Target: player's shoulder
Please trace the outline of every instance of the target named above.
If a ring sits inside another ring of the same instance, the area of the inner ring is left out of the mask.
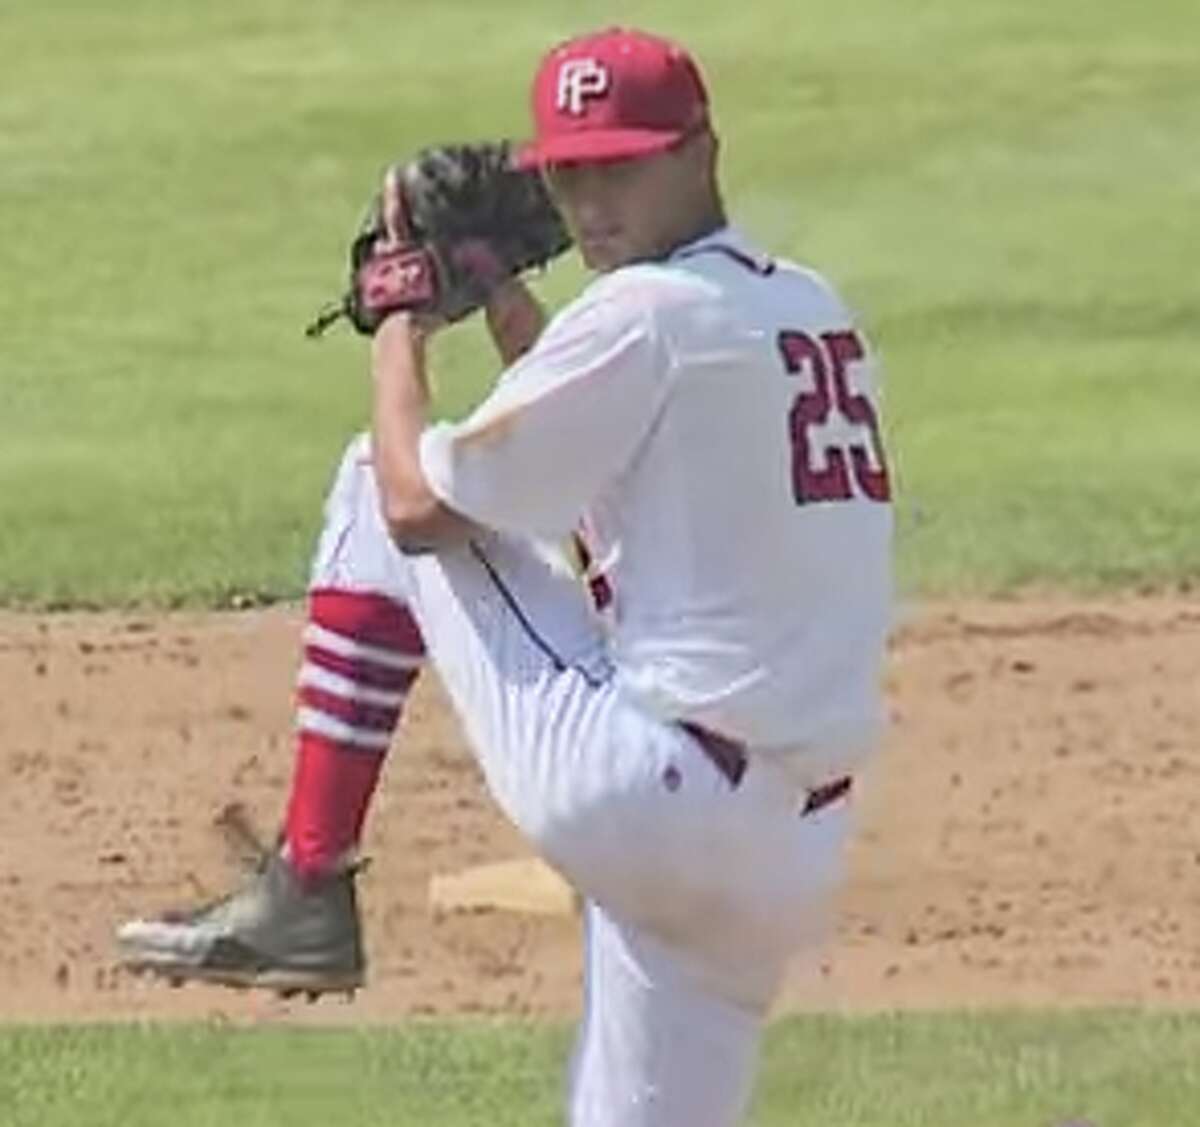
[[[638,333],[651,337],[660,337],[673,312],[710,301],[716,296],[710,285],[702,279],[690,276],[663,263],[646,262],[631,264],[597,275],[576,298],[561,309],[548,327],[555,335],[588,332],[601,336]]]
[[[753,301],[764,294],[758,287],[765,285],[776,298],[805,308],[815,316],[841,319],[849,314],[846,304],[832,283],[815,268],[768,252],[734,229],[728,228],[681,248],[668,258],[632,263],[596,276],[573,301],[561,311],[562,320],[579,324],[601,320],[610,326],[639,324],[650,328],[665,327],[681,317],[682,323],[692,327],[698,310],[708,319],[714,310],[727,310],[740,300]],[[780,288],[789,292],[780,299]]]
[[[816,268],[785,257],[773,258],[775,270],[779,283],[790,286],[805,302],[807,306],[831,316],[845,316],[848,310],[847,304],[836,286]]]
[[[716,291],[711,282],[700,275],[681,269],[670,260],[632,263],[598,276],[587,288],[582,296],[585,301],[616,306],[649,315],[674,307],[711,299]]]
[[[737,227],[730,225],[681,248],[665,261],[640,267],[642,285],[656,295],[660,306],[677,306],[716,299],[722,302],[741,299],[759,302],[769,293],[778,298],[781,288],[789,292],[786,301],[802,303],[811,310],[832,316],[844,315],[846,305],[835,286],[815,268],[769,250]]]

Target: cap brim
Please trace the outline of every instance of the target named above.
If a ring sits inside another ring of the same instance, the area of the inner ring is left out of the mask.
[[[518,148],[514,158],[516,167],[526,170],[539,168],[549,164],[603,162],[652,155],[670,149],[687,135],[685,130],[663,131],[639,129],[595,129],[567,133],[526,144]]]

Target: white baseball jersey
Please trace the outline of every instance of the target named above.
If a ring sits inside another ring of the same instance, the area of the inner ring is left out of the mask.
[[[549,324],[533,349],[507,372],[485,402],[463,422],[431,426],[422,437],[421,462],[430,485],[445,504],[488,527],[539,538],[557,538],[582,524],[591,554],[612,592],[611,651],[620,687],[658,717],[689,719],[764,751],[797,751],[832,768],[848,768],[874,744],[879,724],[879,674],[890,604],[890,490],[880,437],[872,353],[838,295],[813,271],[767,258],[726,228],[678,250],[667,262],[631,265],[602,276]]]

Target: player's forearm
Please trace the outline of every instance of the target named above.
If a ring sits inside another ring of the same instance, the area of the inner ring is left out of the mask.
[[[426,335],[414,318],[403,312],[388,317],[374,336],[372,352],[373,396],[372,458],[382,514],[394,541],[405,551],[421,551],[463,541],[471,535],[472,527],[466,520],[443,505],[429,487],[420,465],[419,448],[421,435],[428,422],[430,398],[425,367]]]
[[[490,335],[504,365],[510,366],[534,345],[545,324],[546,318],[542,306],[521,280],[513,278],[504,283],[491,295],[486,306],[486,319]]]

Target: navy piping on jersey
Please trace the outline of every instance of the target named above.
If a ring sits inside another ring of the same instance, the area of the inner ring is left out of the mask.
[[[556,672],[576,671],[591,688],[600,688],[604,683],[604,679],[598,679],[581,666],[567,662],[536,628],[514,594],[501,577],[495,566],[487,557],[476,541],[469,541],[469,548],[481,565],[504,602],[508,607],[531,642],[547,659]]]
[[[709,252],[722,253],[743,267],[760,276],[769,276],[774,273],[777,264],[772,260],[760,261],[726,244],[715,243],[682,251],[674,256],[675,262]]]

